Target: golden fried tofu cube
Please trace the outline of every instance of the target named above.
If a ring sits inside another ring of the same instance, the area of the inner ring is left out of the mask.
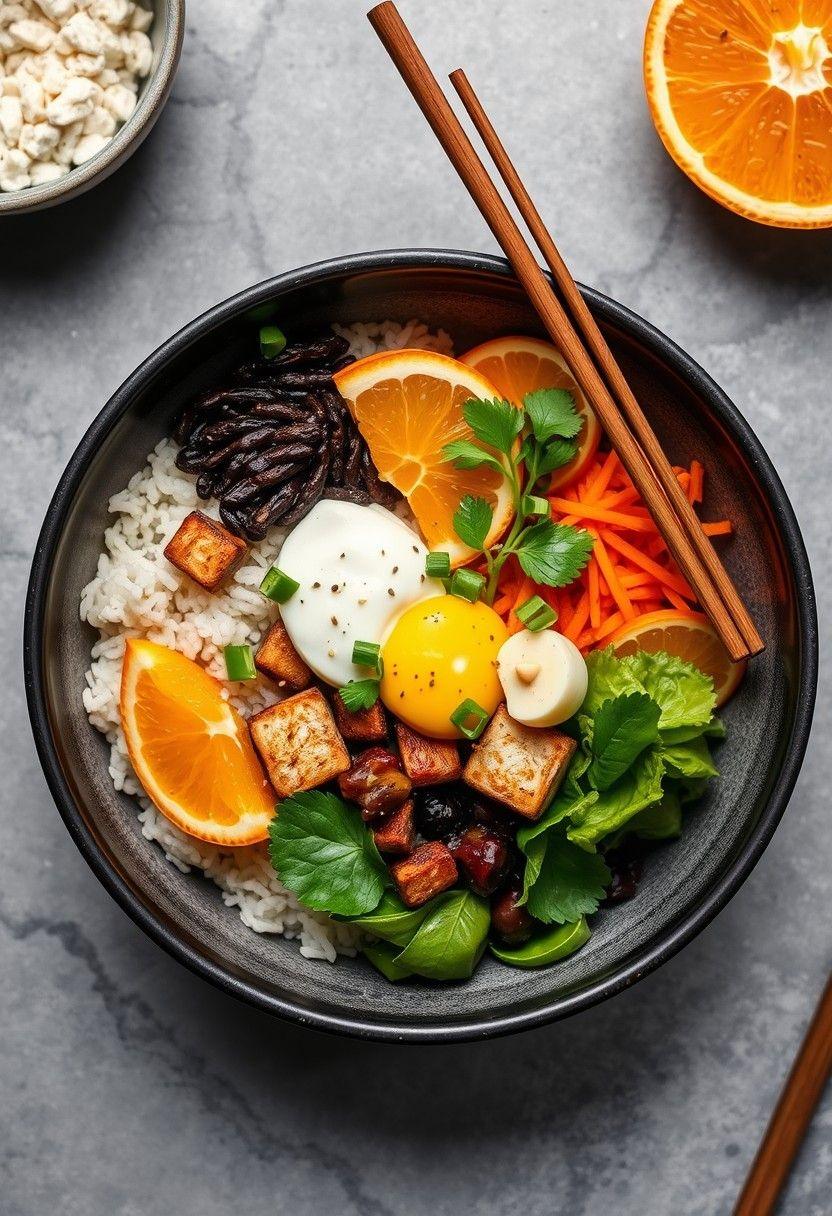
[[[249,719],[249,728],[253,741],[276,792],[281,798],[322,785],[350,768],[350,758],[326,700],[318,689],[312,687],[260,712]]]
[[[336,692],[331,700],[337,727],[344,738],[351,742],[369,743],[385,741],[388,736],[388,726],[383,706],[378,699],[371,708],[351,712],[346,708],[340,695]]]
[[[458,748],[455,742],[425,738],[401,723],[396,723],[395,730],[403,767],[415,787],[448,782],[459,779],[463,773]]]
[[[296,693],[309,687],[313,681],[313,674],[311,670],[295,649],[281,620],[276,620],[263,638],[254,658],[255,665],[259,671],[276,681],[279,687],[287,687]]]
[[[380,853],[391,855],[407,855],[412,852],[415,841],[415,813],[413,800],[408,800],[373,831],[374,841]]]
[[[431,841],[421,845],[401,861],[391,865],[390,870],[403,903],[410,908],[418,907],[454,884],[458,876],[457,865],[449,849],[441,842]]]
[[[208,591],[215,591],[226,577],[242,562],[247,550],[247,544],[201,511],[193,511],[185,519],[164,550],[165,557],[176,567]]]
[[[576,749],[577,743],[568,736],[552,728],[538,728],[521,725],[511,718],[505,706],[501,704],[473,751],[463,771],[463,781],[488,797],[503,804],[523,817],[533,820],[537,819],[560,787]]]

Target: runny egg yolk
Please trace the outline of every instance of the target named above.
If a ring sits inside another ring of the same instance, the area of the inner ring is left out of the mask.
[[[414,730],[427,736],[443,739],[461,738],[462,734],[449,719],[464,700],[471,699],[491,715],[504,697],[497,670],[497,654],[508,635],[505,625],[493,609],[480,602],[474,604],[451,594],[425,600],[407,609],[398,620],[383,645],[384,674],[381,683],[380,696],[387,708]]]

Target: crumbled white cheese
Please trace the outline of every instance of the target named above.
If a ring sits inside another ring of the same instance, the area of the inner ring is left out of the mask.
[[[154,50],[147,34],[155,16],[145,0],[0,0],[0,191],[13,191],[55,180],[103,149],[136,108],[139,82],[151,72]]]

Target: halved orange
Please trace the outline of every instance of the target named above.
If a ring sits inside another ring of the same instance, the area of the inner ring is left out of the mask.
[[[807,228],[832,226],[832,0],[655,0],[648,23],[644,51],[644,74],[649,103],[659,135],[675,162],[700,188],[725,207],[761,223],[783,227]]]
[[[479,372],[495,385],[501,395],[519,407],[527,393],[543,388],[563,388],[573,394],[576,407],[585,420],[578,437],[578,451],[574,459],[551,476],[550,489],[560,488],[580,478],[595,455],[602,435],[601,426],[557,348],[542,340],[519,336],[511,336],[485,342],[461,356],[461,361]]]
[[[689,611],[667,609],[645,614],[621,626],[608,640],[620,657],[640,651],[651,653],[663,651],[691,663],[713,679],[719,707],[724,704],[737,689],[745,673],[745,662],[734,664],[706,616]]]
[[[174,650],[143,639],[127,639],[121,684],[120,711],[131,762],[146,792],[162,813],[182,830],[202,840],[226,846],[240,846],[262,841],[267,837],[277,798],[261,767],[242,717],[222,698],[222,686],[200,666]]]
[[[493,544],[510,523],[513,512],[509,483],[497,470],[484,465],[474,470],[460,470],[443,459],[443,446],[457,439],[474,439],[461,411],[469,398],[493,398],[499,395],[493,384],[476,371],[447,356],[420,350],[402,350],[368,356],[337,373],[334,379],[368,445],[379,476],[404,494],[430,550],[449,551],[454,567],[472,559],[474,552],[455,535],[452,518],[465,494],[486,499],[493,507],[493,524],[485,545]]]

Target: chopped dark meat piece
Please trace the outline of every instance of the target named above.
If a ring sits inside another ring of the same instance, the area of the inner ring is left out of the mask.
[[[506,875],[510,858],[508,845],[505,837],[482,825],[475,824],[465,830],[459,840],[452,847],[453,855],[471,889],[481,896],[489,896],[498,888]]]
[[[339,777],[339,786],[342,796],[360,805],[364,821],[373,821],[385,818],[402,805],[410,797],[412,786],[410,780],[402,770],[399,760],[393,753],[379,747],[373,747],[359,754],[352,762],[349,770]]]

